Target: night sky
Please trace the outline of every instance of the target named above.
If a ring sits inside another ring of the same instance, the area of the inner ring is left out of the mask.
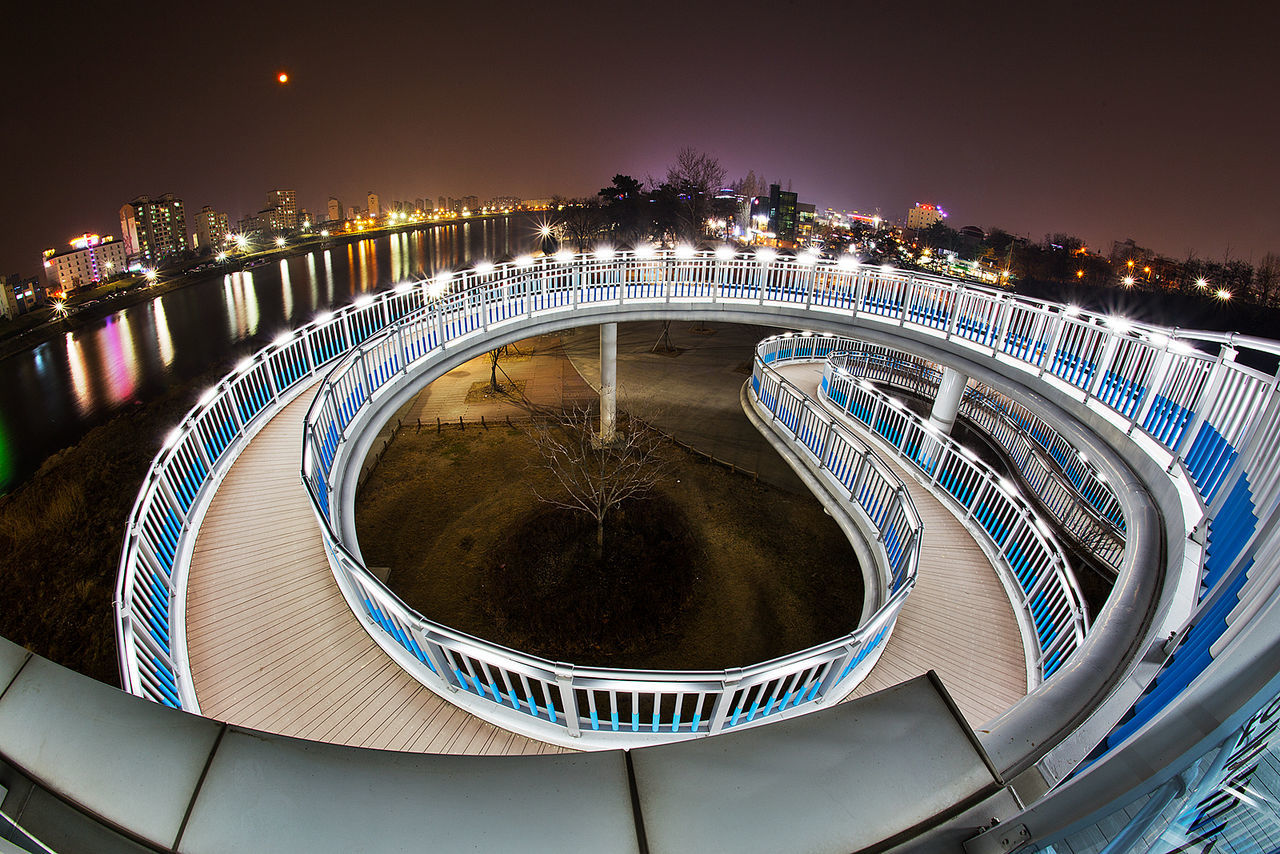
[[[118,207],[137,195],[173,192],[194,212],[206,203],[237,217],[261,209],[271,188],[295,188],[300,205],[322,213],[329,194],[362,208],[369,189],[387,201],[420,197],[592,195],[617,172],[660,178],[682,145],[714,153],[734,179],[748,172],[791,184],[803,201],[901,219],[914,201],[938,202],[951,213],[950,225],[999,226],[1038,240],[1051,230],[1076,234],[1101,251],[1125,237],[1169,255],[1252,259],[1280,249],[1280,118],[1275,41],[1280,15],[1272,5],[1140,4],[749,2],[527,2],[312,3],[106,4],[84,13],[56,4],[6,20],[0,59],[4,66],[0,272],[36,273],[41,249],[86,231],[119,235]]]

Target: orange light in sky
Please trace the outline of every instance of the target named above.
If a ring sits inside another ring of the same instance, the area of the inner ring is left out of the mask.
[[[278,74],[277,79],[280,84],[287,84],[289,81],[289,77],[288,73],[282,71]]]

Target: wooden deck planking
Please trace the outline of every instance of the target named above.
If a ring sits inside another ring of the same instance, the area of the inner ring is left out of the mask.
[[[916,585],[899,615],[894,630],[878,663],[850,698],[875,692],[934,669],[971,726],[980,728],[1026,694],[1027,676],[1023,643],[1011,602],[985,553],[958,519],[905,469],[883,452],[879,454],[906,484],[925,528]],[[812,396],[817,394],[822,368],[809,365],[782,366],[781,373]],[[869,432],[853,421],[850,428],[863,435]]]
[[[198,695],[205,715],[258,729],[364,747],[425,752],[517,754],[563,752],[561,748],[505,732],[445,702],[402,672],[371,640],[350,611],[331,576],[310,506],[299,479],[301,421],[312,395],[306,394],[279,414],[250,444],[220,486],[198,537],[188,587],[188,645]],[[1022,650],[1010,604],[984,554],[961,524],[924,489],[903,473],[927,528],[919,579],[879,663],[854,696],[891,686],[931,668],[937,670],[969,721],[976,726],[997,715],[1026,692]]]
[[[198,698],[204,715],[249,727],[299,737],[373,748],[454,753],[548,753],[564,749],[508,733],[450,705],[411,678],[376,646],[347,606],[330,573],[314,515],[300,481],[301,424],[312,395],[304,394],[268,423],[238,458],[216,493],[196,541],[188,583],[186,616],[189,656]]]

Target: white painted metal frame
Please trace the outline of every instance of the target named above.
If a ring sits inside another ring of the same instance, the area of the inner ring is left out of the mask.
[[[1025,618],[1020,620],[1028,652],[1029,689],[1049,677],[1080,647],[1088,630],[1088,619],[1082,597],[1066,556],[1048,528],[1021,499],[1015,487],[970,452],[904,406],[846,368],[851,350],[861,342],[834,336],[793,335],[789,333],[763,340],[756,350],[757,371],[778,363],[824,361],[824,371],[819,393],[832,407],[880,437],[907,468],[920,472],[939,496],[951,502],[968,529],[986,543],[986,551],[1001,568],[1014,606]]]
[[[1260,416],[1272,401],[1275,378],[1235,362],[1238,349],[1275,360],[1277,342],[1213,333],[1162,330],[935,277],[785,256],[609,252],[478,266],[474,270],[400,288],[322,317],[255,355],[193,408],[154,461],[130,518],[115,600],[122,681],[127,690],[177,707],[196,708],[177,630],[184,565],[208,495],[251,432],[322,368],[403,317],[391,337],[355,354],[364,382],[348,377],[346,406],[435,345],[483,338],[488,331],[544,313],[569,319],[581,305],[598,314],[609,305],[657,314],[694,307],[760,316],[808,317],[903,329],[1005,364],[1074,397],[1130,433],[1153,456],[1187,468],[1212,514],[1240,479],[1239,454],[1259,441]],[[333,436],[316,434],[304,450],[308,472],[332,464]],[[329,413],[335,425],[350,420],[340,407]],[[1260,488],[1268,496],[1273,487],[1270,477]],[[328,507],[329,496],[318,493],[319,506]],[[1200,348],[1221,347],[1216,357]]]

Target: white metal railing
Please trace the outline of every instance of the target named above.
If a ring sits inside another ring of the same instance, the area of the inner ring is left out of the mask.
[[[1088,618],[1080,592],[1064,552],[1044,522],[1021,500],[1012,484],[962,446],[865,380],[844,369],[851,349],[861,342],[832,336],[794,335],[789,333],[764,340],[757,348],[755,384],[760,385],[762,397],[770,392],[768,374],[772,365],[793,362],[824,362],[819,393],[844,415],[862,424],[895,450],[898,460],[925,475],[933,489],[956,505],[965,519],[984,539],[1021,594],[1014,604],[1026,614],[1031,631],[1027,641],[1035,649],[1030,659],[1035,684],[1052,676],[1082,643],[1088,629]]]
[[[1123,510],[1113,491],[1084,455],[1073,446],[1052,425],[1012,399],[971,379],[960,406],[961,413],[1001,447],[1041,505],[1076,543],[1114,571],[1119,571],[1125,543]],[[841,369],[852,376],[902,388],[929,399],[937,394],[942,375],[939,365],[902,351],[845,338],[847,351],[830,356],[828,372]]]
[[[489,265],[403,287],[319,318],[246,361],[189,412],[152,465],[130,517],[115,601],[122,682],[133,694],[198,711],[186,668],[182,621],[184,574],[203,509],[221,477],[253,431],[327,364],[396,320],[417,313],[399,332],[359,357],[370,377],[420,359],[422,348],[486,334],[496,327],[533,318],[603,317],[615,306],[636,316],[712,312],[763,323],[901,330],[973,359],[990,358],[1083,403],[1135,437],[1139,448],[1161,464],[1184,465],[1213,518],[1224,511],[1228,522],[1244,521],[1245,535],[1228,538],[1226,524],[1211,539],[1220,545],[1203,567],[1205,596],[1237,573],[1257,520],[1254,507],[1269,506],[1280,487],[1280,457],[1256,435],[1269,420],[1275,397],[1275,376],[1236,361],[1276,361],[1278,342],[1227,334],[1163,329],[931,276],[763,252],[753,257],[727,250],[713,254],[693,251],[575,254]],[[325,453],[330,437],[317,434],[309,444],[310,466]],[[1247,477],[1238,462],[1247,451],[1255,462]],[[321,485],[318,500],[326,509],[331,501]],[[370,387],[347,388],[356,399]]]
[[[354,611],[365,618],[375,639],[419,681],[460,705],[500,725],[544,740],[577,746],[632,745],[697,737],[805,712],[852,691],[877,660],[915,578],[922,525],[905,487],[862,441],[831,421],[819,405],[776,376],[761,400],[795,442],[822,458],[829,480],[875,531],[874,557],[884,589],[868,593],[884,603],[866,623],[844,637],[764,663],[730,671],[643,671],[581,667],[543,659],[480,639],[422,617],[376,579],[341,539],[343,507],[331,497],[341,493],[339,457],[348,441],[362,429],[360,410],[403,378],[409,352],[437,356],[451,329],[471,330],[484,321],[463,317],[486,303],[458,301],[435,316],[411,316],[356,346],[325,378],[305,422],[303,477],[311,493],[335,576]],[[570,291],[547,291],[543,305],[573,305]]]

